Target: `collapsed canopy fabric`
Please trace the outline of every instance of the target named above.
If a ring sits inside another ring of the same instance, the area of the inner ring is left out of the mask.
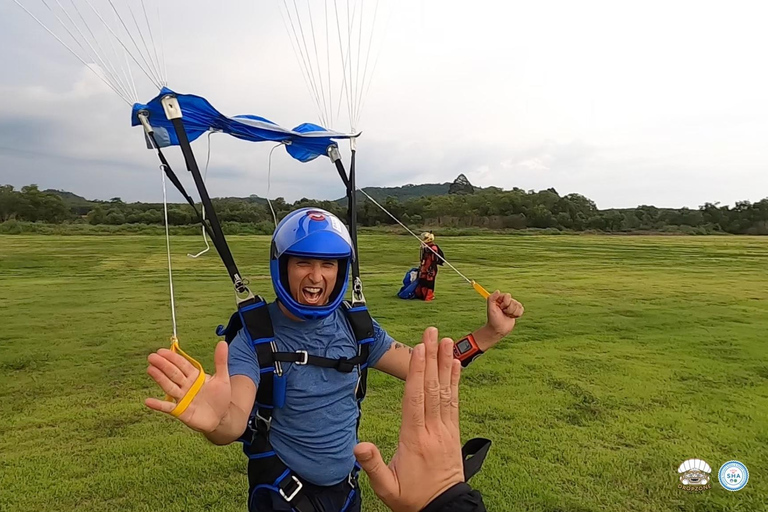
[[[328,146],[335,145],[334,139],[348,139],[357,135],[335,132],[311,123],[304,123],[290,130],[282,127],[262,117],[254,115],[240,115],[232,117],[225,116],[219,112],[204,98],[193,95],[179,94],[167,88],[163,88],[158,95],[146,104],[134,103],[132,111],[132,126],[141,125],[138,114],[143,111],[147,113],[149,122],[155,131],[155,138],[160,148],[178,144],[179,142],[171,121],[167,119],[161,101],[166,95],[174,95],[177,99],[183,115],[182,120],[190,141],[193,141],[209,130],[223,132],[244,140],[256,142],[270,141],[275,142],[287,142],[286,150],[292,157],[302,162],[308,162],[319,156],[327,155]]]

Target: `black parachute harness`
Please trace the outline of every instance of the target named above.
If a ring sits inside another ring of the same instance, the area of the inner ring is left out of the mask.
[[[358,345],[358,352],[355,357],[334,359],[311,355],[305,351],[279,352],[276,346],[273,327],[266,300],[250,291],[247,280],[242,278],[226,241],[220,224],[195,158],[182,119],[182,112],[175,96],[170,94],[161,99],[165,114],[172,123],[188,170],[192,175],[207,219],[203,216],[166,159],[156,139],[146,111],[139,112],[138,117],[145,131],[148,146],[156,151],[164,173],[189,203],[215,247],[233,283],[238,311],[232,315],[227,326],[219,326],[215,332],[229,343],[242,329],[246,335],[247,341],[256,353],[260,369],[260,383],[258,387],[255,407],[245,431],[239,439],[243,444],[243,451],[248,457],[249,502],[261,488],[278,493],[296,512],[314,512],[315,508],[305,492],[308,482],[285,465],[276,454],[268,440],[274,409],[283,405],[275,402],[275,387],[284,385],[282,364],[287,363],[333,368],[344,373],[358,371],[358,380],[355,394],[358,406],[357,426],[359,430],[362,412],[361,405],[366,393],[369,349],[374,337],[373,322],[366,305],[359,269],[357,234],[355,167],[356,149],[352,139],[351,163],[349,174],[345,170],[338,147],[335,143],[328,147],[327,154],[336,168],[346,188],[347,204],[347,219],[354,252],[351,264],[353,282],[351,302],[345,301],[342,307]],[[462,449],[465,481],[479,471],[491,445],[490,439],[476,438],[467,442]],[[360,468],[357,463],[345,482],[350,488],[345,510],[357,490],[357,478]]]

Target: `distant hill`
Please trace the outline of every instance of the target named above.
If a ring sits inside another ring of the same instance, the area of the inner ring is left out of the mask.
[[[267,204],[267,199],[266,199],[254,194],[247,197],[216,197],[212,199],[231,201],[236,202],[243,202],[251,204]]]
[[[484,189],[477,187],[473,187],[464,174],[461,174],[452,182],[425,184],[414,185],[410,184],[394,187],[366,187],[362,189],[377,201],[384,201],[388,197],[393,197],[402,202],[422,197],[437,196],[452,194],[470,194]],[[361,193],[357,191],[357,198],[359,203],[366,198]],[[335,202],[346,205],[346,197],[335,200]]]
[[[411,184],[395,187],[364,187],[363,190],[377,201],[382,201],[391,196],[396,198],[401,202],[407,200],[426,196],[447,195],[451,184],[447,182],[440,184],[423,184],[417,185]],[[366,198],[358,190],[357,195],[358,201],[362,201]],[[335,200],[339,203],[346,204],[346,197]]]
[[[90,206],[94,203],[83,197],[68,191],[60,190],[48,189],[43,192],[55,194],[62,198],[67,205],[76,207],[81,206]]]

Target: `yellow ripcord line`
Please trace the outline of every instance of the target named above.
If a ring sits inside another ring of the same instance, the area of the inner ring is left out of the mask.
[[[176,407],[172,410],[170,414],[177,417],[184,413],[187,408],[198,393],[204,384],[206,375],[202,366],[199,362],[190,356],[181,349],[177,338],[175,336],[171,338],[171,351],[180,355],[190,362],[199,372],[199,373],[194,383],[183,397],[176,403]],[[166,394],[165,401],[173,401],[174,399]]]

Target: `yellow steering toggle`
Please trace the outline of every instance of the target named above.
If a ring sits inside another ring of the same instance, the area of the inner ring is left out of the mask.
[[[478,283],[472,279],[471,284],[475,290],[476,291],[484,298],[487,299],[490,295],[490,293]]]
[[[193,384],[184,396],[177,402],[175,407],[170,414],[176,417],[180,416],[184,412],[200,390],[204,384],[206,376],[203,368],[201,364],[182,350],[176,336],[172,336],[170,350],[175,353],[179,354],[192,364],[199,372],[198,376]],[[174,400],[171,396],[166,395],[165,400],[170,401]]]

